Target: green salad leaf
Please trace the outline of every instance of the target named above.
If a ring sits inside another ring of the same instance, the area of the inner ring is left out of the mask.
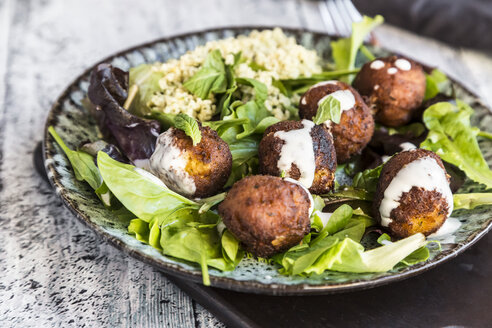
[[[220,51],[216,49],[211,51],[207,56],[202,66],[199,71],[183,84],[186,89],[201,99],[207,99],[211,93],[224,93],[227,89],[227,83],[226,68]]]
[[[357,189],[362,189],[372,194],[376,191],[377,184],[379,180],[379,178],[383,165],[381,165],[373,169],[367,169],[361,172],[358,172],[354,177],[352,186]]]
[[[179,113],[174,119],[174,123],[176,128],[184,131],[186,135],[190,137],[193,142],[194,147],[200,142],[202,137],[199,125],[195,119],[183,113]]]
[[[352,70],[355,66],[356,55],[364,40],[375,27],[383,23],[384,20],[382,16],[378,15],[373,18],[366,16],[365,15],[361,21],[352,23],[352,35],[348,38],[342,38],[331,42],[332,50],[332,55],[337,69],[342,70]],[[351,80],[347,77],[341,78],[347,82]]]
[[[168,189],[159,179],[144,171],[127,164],[121,163],[112,159],[105,152],[99,152],[97,158],[97,162],[101,176],[108,187],[115,196],[130,211],[137,217],[149,223],[154,217],[165,217],[181,207],[189,207],[198,209],[201,205],[182,196]]]
[[[410,124],[399,127],[389,127],[387,128],[389,136],[397,134],[404,135],[410,134],[414,137],[418,137],[427,131],[426,130],[425,125],[419,122],[415,122]]]
[[[264,106],[264,103],[268,96],[268,93],[267,88],[265,84],[257,80],[250,78],[241,78],[239,77],[235,79],[237,83],[253,87],[255,94],[255,102],[260,106]]]
[[[430,99],[434,97],[439,93],[443,93],[450,84],[450,82],[445,74],[441,71],[437,69],[433,69],[430,74],[426,74],[426,86],[424,100]]]
[[[418,249],[426,245],[426,240],[423,234],[419,233],[393,243],[365,251],[363,246],[359,243],[350,238],[346,238],[332,247],[324,253],[309,267],[304,272],[308,274],[316,273],[320,274],[327,270],[361,273],[366,272],[385,272],[390,270],[401,261]]]
[[[463,209],[473,209],[476,207],[484,205],[492,205],[492,193],[471,193],[467,194],[453,194],[454,206],[454,210]]]
[[[340,122],[341,112],[340,101],[333,97],[334,96],[328,95],[330,96],[325,97],[319,105],[316,115],[313,119],[313,122],[318,125],[330,120],[338,125]]]
[[[112,196],[102,178],[98,168],[95,164],[93,156],[83,151],[75,151],[70,149],[56,132],[52,126],[49,126],[48,131],[62,149],[68,158],[73,169],[77,180],[87,182],[96,193],[105,206],[109,207],[111,205]]]
[[[136,115],[143,116],[147,115],[151,113],[151,108],[149,108],[148,104],[154,94],[160,91],[159,80],[164,77],[164,73],[158,70],[158,65],[154,64],[142,64],[138,66],[130,68],[129,73],[129,86],[128,96],[123,107]]]
[[[443,160],[456,166],[460,169],[465,172],[468,177],[474,181],[485,185],[489,188],[492,188],[492,173],[480,150],[477,140],[478,129],[470,125],[470,116],[474,113],[473,109],[463,102],[458,100],[456,105],[446,102],[437,103],[426,109],[423,116],[423,120],[429,132],[427,137],[419,147],[433,151],[439,155]]]
[[[247,123],[243,125],[243,132],[237,134],[235,139],[241,139],[249,136],[253,134],[261,134],[271,125],[279,122],[279,119],[272,116],[264,106],[260,106],[256,101],[249,101],[245,104],[240,106],[236,109],[236,114],[238,118],[243,119],[248,119]]]
[[[349,70],[343,69],[341,70],[325,71],[318,74],[314,74],[310,76],[302,76],[297,78],[291,79],[274,80],[273,85],[279,89],[284,95],[289,96],[293,94],[300,94],[304,93],[313,85],[319,82],[335,79],[341,78],[359,72],[360,68],[356,68]]]
[[[98,156],[98,164],[103,178],[109,188],[127,209],[138,217],[130,222],[128,232],[135,235],[137,239],[150,245],[168,255],[180,259],[197,263],[201,266],[204,284],[209,285],[208,265],[221,270],[233,270],[242,258],[243,253],[239,250],[237,241],[232,235],[220,236],[217,227],[220,221],[220,217],[209,209],[224,198],[224,194],[217,195],[197,203],[171,191],[156,178],[149,173],[129,165],[118,162],[110,158],[107,154],[100,152]]]

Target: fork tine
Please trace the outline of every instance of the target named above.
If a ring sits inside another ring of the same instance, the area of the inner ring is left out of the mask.
[[[320,1],[318,5],[319,10],[326,30],[327,30],[328,34],[339,35],[341,34],[337,28],[335,23],[332,18],[329,12],[328,6],[326,1]]]
[[[351,18],[353,22],[357,22],[362,20],[362,16],[355,6],[354,5],[351,0],[346,0],[348,1],[344,1],[345,8],[348,14]]]
[[[336,4],[335,1],[331,0],[326,0],[327,9],[335,24],[335,28],[338,30],[340,35],[342,36],[346,36],[350,34],[349,30],[348,30],[343,18],[342,17]]]
[[[333,0],[334,4],[338,11],[338,15],[340,16],[345,31],[347,36],[351,34],[353,20],[346,8],[347,2],[351,3],[350,0]]]

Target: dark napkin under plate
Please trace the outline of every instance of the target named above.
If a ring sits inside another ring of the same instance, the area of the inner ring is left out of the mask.
[[[458,257],[418,276],[406,280],[367,290],[340,294],[321,296],[269,296],[241,293],[208,287],[173,276],[166,277],[208,310],[229,327],[414,327],[443,327],[447,326],[490,327],[492,322],[492,238],[490,233]],[[39,143],[34,152],[34,166],[43,178],[47,181],[42,155],[42,147]]]
[[[492,0],[352,0],[358,10],[365,14],[372,16],[379,14],[384,16],[386,22],[409,30],[421,35],[428,36],[448,43],[457,47],[466,47],[492,51]]]

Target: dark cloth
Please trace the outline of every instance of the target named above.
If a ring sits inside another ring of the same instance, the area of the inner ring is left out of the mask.
[[[436,38],[452,45],[492,51],[492,0],[353,0],[354,5],[363,13],[372,16],[378,14],[384,15],[386,22],[412,31],[418,34]]]

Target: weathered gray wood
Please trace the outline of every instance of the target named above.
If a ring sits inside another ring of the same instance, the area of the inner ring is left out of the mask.
[[[41,139],[44,119],[51,104],[67,84],[85,68],[105,56],[129,46],[178,33],[218,26],[254,24],[265,25],[300,26],[323,31],[316,1],[272,0],[150,1],[125,1],[0,0],[0,227],[0,327],[59,326],[196,327],[214,327],[222,325],[203,308],[192,301],[157,271],[107,245],[71,215],[34,171],[31,162],[32,148]],[[429,64],[436,63],[447,72],[463,80],[491,103],[492,62],[489,57],[470,51],[457,51],[431,40],[419,38],[395,28],[383,26],[377,32],[382,44],[398,51],[410,53]]]

